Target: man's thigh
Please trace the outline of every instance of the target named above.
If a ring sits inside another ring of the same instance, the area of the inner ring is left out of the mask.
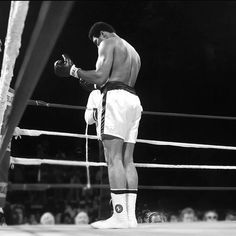
[[[120,138],[115,136],[104,134],[102,136],[102,141],[104,149],[104,151],[106,162],[110,161],[110,159],[114,159],[115,157],[120,158],[122,158],[123,148],[124,143],[123,139]]]

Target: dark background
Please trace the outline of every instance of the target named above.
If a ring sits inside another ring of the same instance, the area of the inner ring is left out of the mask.
[[[77,66],[83,69],[94,69],[97,57],[97,47],[88,40],[88,30],[95,21],[105,21],[114,26],[118,35],[132,44],[141,56],[142,66],[136,86],[136,90],[140,98],[145,111],[158,111],[182,113],[228,116],[236,116],[235,102],[236,96],[235,92],[236,32],[236,2],[231,1],[81,1],[76,2],[51,55],[44,71],[35,89],[31,99],[55,103],[85,106],[89,94],[79,86],[78,80],[74,79],[59,78],[54,75],[53,68],[53,63],[60,58],[62,53],[68,53]],[[235,121],[189,118],[183,118],[143,115],[140,125],[139,138],[169,141],[236,146],[235,134],[236,128]],[[155,146],[144,144],[137,144],[135,152],[135,161],[146,163],[183,164],[236,165],[235,151],[180,148],[176,148],[169,146]],[[155,169],[139,168],[139,181],[141,185],[200,186],[235,186],[236,176],[235,171],[213,170]],[[236,196],[235,191],[188,191],[140,190],[140,199],[156,201],[162,208],[190,205],[195,207],[236,208],[234,200]],[[83,111],[67,110],[28,106],[19,125],[23,128],[66,132],[85,133],[85,123],[83,119]],[[44,136],[36,138],[23,137],[18,146],[13,140],[13,152],[17,149],[17,155],[29,156],[35,152],[35,143],[47,139],[52,146],[51,153],[55,152],[58,147],[65,150],[82,141]],[[16,63],[14,75],[11,86],[13,88],[20,67],[41,5],[41,1],[31,1],[22,40],[22,46]],[[3,42],[6,35],[7,24],[10,2],[0,2],[0,36]],[[96,144],[91,141],[91,146],[97,149]],[[90,128],[93,134],[94,129]]]

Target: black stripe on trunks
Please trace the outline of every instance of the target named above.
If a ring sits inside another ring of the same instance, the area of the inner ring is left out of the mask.
[[[106,104],[107,93],[106,92],[103,96],[102,102],[102,106],[101,121],[101,135],[104,134],[104,128],[105,122],[105,118]]]

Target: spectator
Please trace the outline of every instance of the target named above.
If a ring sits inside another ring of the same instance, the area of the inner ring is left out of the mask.
[[[68,214],[69,215],[71,219],[73,219],[77,213],[77,211],[72,205],[74,204],[70,203],[67,203],[65,207],[64,214]],[[67,217],[67,215],[64,216]]]
[[[179,220],[177,215],[173,214],[171,214],[169,218],[169,221],[172,222],[178,222]]]
[[[225,219],[227,221],[236,221],[236,211],[230,210],[226,212]]]
[[[36,220],[36,215],[32,213],[33,214],[30,214],[28,221],[29,224],[32,225],[37,225],[38,223],[37,218]]]
[[[218,221],[218,213],[214,210],[210,210],[205,212],[203,217],[203,221],[213,222]]]
[[[61,224],[62,213],[58,212],[57,214],[56,212],[55,219],[55,224]]]
[[[40,224],[45,225],[54,225],[55,223],[55,219],[52,213],[48,212],[46,212],[41,216],[40,220]]]
[[[20,225],[25,223],[24,220],[24,207],[21,205],[16,204],[18,205],[13,205],[12,210],[12,224],[15,225]]]
[[[193,222],[198,220],[195,212],[194,209],[193,209],[189,207],[185,208],[181,211],[180,216],[180,221],[183,222]]]
[[[167,220],[165,216],[162,212],[158,212],[157,211],[153,212],[149,212],[148,215],[148,223],[159,223],[166,222]]]
[[[73,224],[73,220],[70,214],[68,213],[63,213],[61,219],[61,223],[64,224]]]
[[[89,222],[89,217],[87,212],[85,211],[81,211],[75,216],[74,220],[76,225],[79,224],[88,224]]]

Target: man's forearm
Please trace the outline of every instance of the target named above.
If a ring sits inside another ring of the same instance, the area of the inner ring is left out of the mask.
[[[94,84],[100,85],[104,83],[106,80],[102,74],[95,70],[83,70],[80,68],[72,68],[72,72],[70,74],[75,77],[80,78],[81,78],[87,82]]]

